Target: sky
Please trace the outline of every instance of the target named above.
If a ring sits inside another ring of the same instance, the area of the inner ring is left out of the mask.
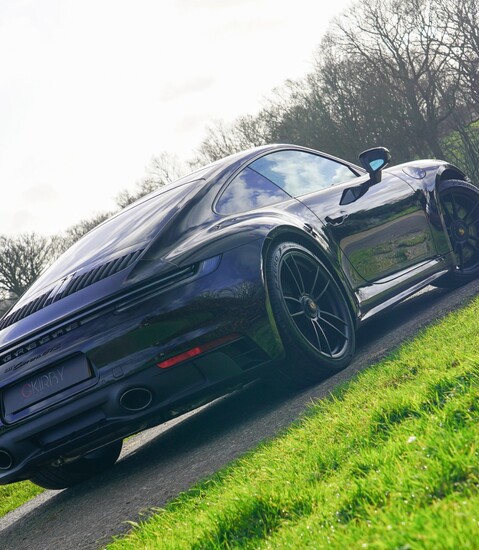
[[[324,3],[317,0],[0,0],[0,192],[0,234],[13,235],[26,232],[57,234],[81,220],[115,208],[114,198],[124,189],[131,188],[141,179],[152,156],[168,152],[186,161],[192,158],[209,126],[220,120],[230,122],[240,115],[257,113],[274,88],[279,87],[288,79],[301,78],[313,67],[315,52],[331,18],[339,14],[351,1],[345,0]]]

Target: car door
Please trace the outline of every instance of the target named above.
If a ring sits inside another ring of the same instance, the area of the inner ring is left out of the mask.
[[[435,254],[434,245],[425,212],[421,203],[422,195],[402,180],[383,171],[383,181],[372,185],[368,176],[360,174],[359,170],[336,159],[303,151],[289,150],[272,153],[254,162],[250,167],[270,179],[309,208],[318,219],[318,223],[324,226],[331,240],[337,244],[343,270],[354,288],[364,285],[365,281],[376,282],[412,268]]]

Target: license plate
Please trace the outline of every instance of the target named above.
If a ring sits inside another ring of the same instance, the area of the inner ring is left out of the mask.
[[[7,389],[3,393],[3,402],[4,412],[6,416],[14,414],[24,409],[51,397],[91,377],[92,373],[88,362],[84,356],[76,356],[66,361],[42,370],[39,372]]]

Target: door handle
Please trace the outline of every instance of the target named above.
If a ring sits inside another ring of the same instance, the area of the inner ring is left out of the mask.
[[[343,212],[339,212],[332,217],[328,216],[325,217],[325,221],[330,225],[336,226],[340,225],[345,221],[348,216],[348,214],[349,213],[341,211]]]

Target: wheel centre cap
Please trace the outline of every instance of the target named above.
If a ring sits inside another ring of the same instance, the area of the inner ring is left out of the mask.
[[[454,224],[453,229],[454,238],[459,242],[463,242],[467,240],[469,236],[468,228],[466,224],[460,221],[456,221]]]
[[[318,307],[315,301],[311,298],[307,296],[304,296],[302,300],[302,304],[305,311],[309,316],[314,317],[316,316],[318,311]]]

